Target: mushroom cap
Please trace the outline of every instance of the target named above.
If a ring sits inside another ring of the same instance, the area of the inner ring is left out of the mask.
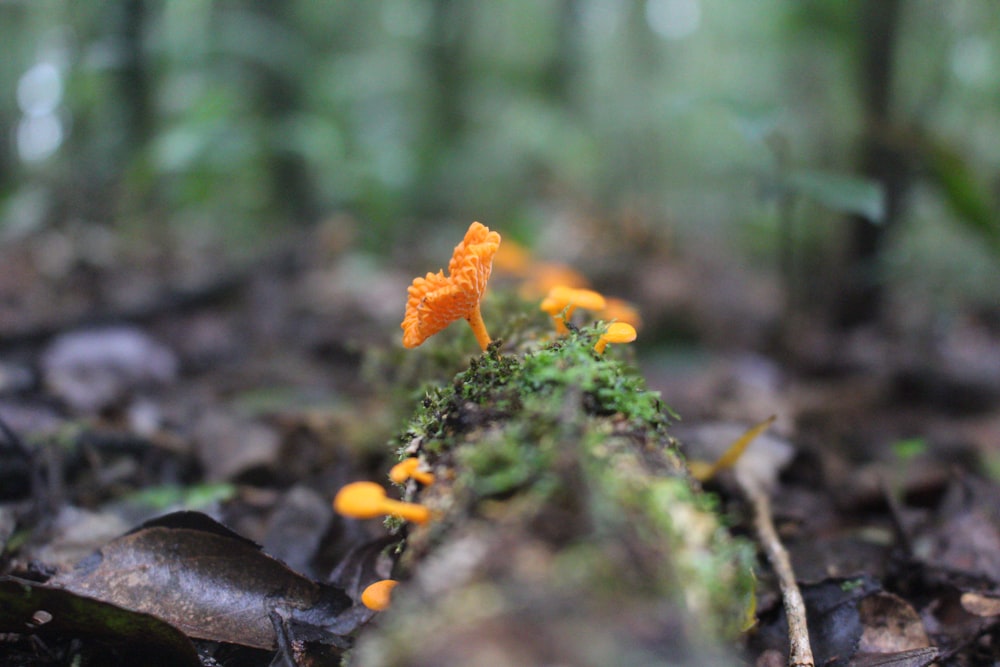
[[[553,316],[557,316],[561,311],[565,309],[569,302],[569,293],[573,289],[563,285],[559,285],[551,288],[547,295],[542,301],[540,305],[541,310]]]
[[[600,336],[609,343],[626,343],[634,341],[637,336],[636,330],[632,325],[622,322],[614,322],[609,325],[606,332]]]
[[[565,285],[559,285],[552,288],[541,304],[541,309],[551,315],[556,316],[564,309],[570,306],[591,310],[603,310],[606,306],[606,300],[601,294],[593,290],[572,288]]]
[[[394,465],[389,472],[389,477],[391,481],[397,484],[403,484],[409,479],[414,479],[426,486],[434,483],[435,477],[433,473],[428,471],[423,471],[419,469],[421,464],[420,459],[416,457],[410,457]]]
[[[394,465],[389,472],[389,477],[391,481],[397,484],[401,484],[410,478],[417,469],[420,463],[418,458],[412,457],[404,460]]]
[[[386,579],[375,582],[366,587],[362,593],[361,598],[362,603],[367,607],[375,611],[382,611],[390,605],[392,591],[399,582],[391,579]]]
[[[641,316],[637,308],[632,304],[622,299],[611,297],[606,299],[606,305],[600,314],[601,318],[608,321],[613,320],[630,324],[637,329],[641,328],[642,320]]]
[[[334,498],[333,506],[336,512],[344,516],[362,519],[374,518],[385,514],[386,492],[379,484],[367,481],[361,481],[348,484],[341,488]]]
[[[570,305],[589,310],[603,310],[606,306],[606,301],[602,294],[595,291],[587,289],[574,289],[571,296]]]
[[[401,327],[404,332],[403,343],[406,348],[416,347],[428,338],[444,329],[453,321],[468,317],[479,304],[491,273],[493,260],[500,244],[500,235],[475,221],[468,229],[464,238],[455,248],[448,266],[448,277],[441,271],[416,278],[408,289],[408,298],[405,315]]]

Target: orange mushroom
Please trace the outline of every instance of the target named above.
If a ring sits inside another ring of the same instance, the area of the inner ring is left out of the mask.
[[[395,465],[390,469],[389,476],[390,480],[398,484],[402,484],[409,479],[414,479],[421,484],[425,486],[433,484],[435,480],[433,473],[426,471],[419,470],[420,460],[415,457],[410,457]]]
[[[519,294],[526,300],[532,300],[544,297],[554,286],[563,285],[574,288],[589,288],[589,283],[585,277],[570,266],[559,263],[547,262],[532,265],[526,280],[519,289]]]
[[[501,236],[478,222],[473,222],[467,231],[463,241],[456,246],[448,267],[448,276],[441,270],[415,278],[408,290],[409,295],[402,325],[404,347],[413,348],[423,343],[426,339],[442,330],[455,320],[464,319],[469,323],[481,348],[485,351],[491,340],[480,313],[480,303],[492,269],[493,258],[499,248]]]
[[[584,289],[575,289],[562,284],[551,289],[539,308],[549,314],[553,319],[558,333],[562,335],[570,333],[566,325],[577,308],[583,308],[589,310],[603,310],[607,303],[602,295],[592,290]]]
[[[609,343],[626,343],[634,341],[638,334],[632,325],[622,322],[615,322],[608,325],[607,329],[600,337],[594,347],[595,352],[602,354]]]
[[[376,582],[366,587],[362,593],[361,600],[366,607],[375,611],[382,611],[389,607],[391,600],[392,591],[399,582],[391,579],[384,579]]]
[[[642,321],[638,309],[632,304],[622,299],[613,297],[606,298],[606,307],[597,315],[602,319],[606,321],[615,321],[624,322],[631,325],[637,329],[641,328]]]
[[[384,515],[395,516],[419,524],[426,523],[430,518],[430,510],[423,505],[399,501],[388,498],[383,487],[373,482],[362,481],[349,484],[341,488],[333,500],[333,507],[337,513],[351,518],[368,519]]]

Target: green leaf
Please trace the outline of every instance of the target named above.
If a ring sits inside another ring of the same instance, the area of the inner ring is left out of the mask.
[[[1000,254],[1000,216],[985,189],[976,178],[972,169],[959,153],[945,146],[927,141],[925,147],[931,177],[941,190],[945,201],[960,223],[987,242],[995,254]]]
[[[863,216],[872,222],[879,223],[884,220],[886,204],[884,188],[874,180],[850,175],[824,171],[803,169],[794,171],[788,174],[785,181],[785,187],[796,194],[810,198],[835,211]]]

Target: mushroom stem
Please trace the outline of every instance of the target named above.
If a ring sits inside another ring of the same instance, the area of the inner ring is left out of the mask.
[[[597,342],[594,347],[594,351],[598,354],[603,354],[607,345],[608,345],[609,341],[608,339],[602,336]]]
[[[466,318],[481,348],[485,352],[488,346],[492,342],[487,330],[481,314],[481,310],[478,302]]]
[[[554,326],[558,335],[569,335],[569,330],[565,323],[565,320],[568,319],[568,315],[565,319],[562,315],[557,316],[553,316],[552,318]]]

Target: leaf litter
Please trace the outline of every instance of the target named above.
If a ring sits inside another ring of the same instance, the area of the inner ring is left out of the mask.
[[[302,274],[277,271],[282,262],[264,262],[257,274],[224,263],[215,277],[201,271],[184,303],[164,301],[152,277],[145,307],[116,309],[115,287],[129,282],[121,273],[107,282],[101,321],[119,322],[158,351],[150,358],[80,357],[60,366],[43,360],[56,335],[95,330],[88,323],[89,296],[66,289],[48,312],[33,298],[30,312],[0,321],[0,414],[5,430],[0,447],[0,596],[0,654],[11,664],[68,664],[76,654],[140,661],[153,650],[179,664],[210,664],[229,650],[212,646],[250,647],[242,661],[266,665],[277,654],[287,664],[309,664],[309,645],[332,643],[331,664],[372,613],[355,602],[366,585],[392,574],[394,540],[373,524],[336,519],[322,501],[349,480],[384,474],[389,464],[382,445],[396,424],[380,403],[358,379],[364,343],[384,344],[393,334],[389,315],[366,311],[364,296],[345,287],[315,299],[321,276],[350,273],[350,257],[330,258],[296,247],[279,251],[302,258]],[[694,427],[733,421],[736,434],[774,412],[779,449],[758,454],[752,442],[743,457],[767,479],[777,529],[802,587],[817,665],[994,666],[1000,653],[1000,499],[989,466],[997,460],[999,394],[996,377],[982,371],[1000,356],[995,332],[977,337],[977,364],[948,348],[935,355],[844,355],[835,370],[812,362],[839,356],[823,343],[798,352],[808,363],[786,365],[762,387],[740,361],[718,354],[711,368],[668,377],[652,364],[649,381]],[[704,267],[684,258],[667,266],[651,256],[647,281],[669,272],[671,290],[640,283],[632,297],[652,323],[682,316],[710,342],[743,324],[737,344],[754,344],[772,307],[765,299],[743,304],[725,291],[742,282],[755,295],[769,294],[759,283],[705,279]],[[747,634],[745,664],[785,660],[783,613],[769,567],[760,565],[756,626]],[[750,515],[724,473],[707,484],[733,518],[733,530],[748,530]],[[139,498],[149,488],[193,488],[210,480],[230,490],[193,499],[180,494],[154,507]],[[250,415],[239,406],[239,396],[264,387],[296,398]],[[68,546],[73,527],[101,514],[109,518],[101,531],[79,528],[93,539]],[[376,275],[385,294],[405,292],[405,280],[388,270]],[[243,462],[235,455],[244,436],[261,443]],[[904,455],[891,444],[919,437],[926,445]],[[612,257],[624,240],[614,238],[592,243]],[[61,287],[36,278],[31,290],[57,292]],[[736,436],[709,435],[719,453]],[[342,313],[350,313],[350,340],[343,340]],[[400,363],[389,375],[399,380],[409,369]],[[85,377],[92,372],[99,381],[89,392]],[[611,281],[626,269],[608,267]]]

